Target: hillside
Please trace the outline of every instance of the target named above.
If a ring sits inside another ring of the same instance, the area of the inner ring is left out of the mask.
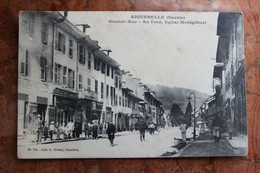
[[[169,113],[170,111],[171,106],[175,103],[179,105],[182,109],[183,112],[185,112],[186,107],[188,103],[188,97],[191,92],[194,92],[196,96],[196,108],[200,107],[203,103],[203,102],[210,96],[206,94],[195,90],[183,88],[175,87],[170,87],[159,85],[148,85],[151,90],[155,92],[155,95],[158,100],[162,102],[163,106],[164,109],[166,113]],[[193,95],[192,97],[192,102],[191,100],[192,108],[193,110]]]

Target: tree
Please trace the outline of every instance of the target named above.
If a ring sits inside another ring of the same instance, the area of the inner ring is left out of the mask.
[[[186,106],[185,117],[184,115],[186,123],[190,125],[191,124],[191,120],[192,108],[190,101],[189,100],[187,107]]]
[[[173,125],[179,125],[183,122],[184,118],[184,116],[180,106],[178,104],[174,104],[171,106],[170,113],[170,120]]]

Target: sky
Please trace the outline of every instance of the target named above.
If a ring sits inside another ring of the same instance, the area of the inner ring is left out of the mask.
[[[87,24],[91,26],[85,32],[92,40],[97,40],[101,48],[109,47],[112,51],[109,55],[121,65],[121,69],[129,71],[136,77],[141,78],[142,82],[155,85],[156,84],[172,87],[174,86],[193,89],[209,94],[213,94],[212,83],[213,69],[215,61],[218,37],[216,34],[217,21],[218,13],[192,13],[184,12],[180,13],[166,12],[69,12],[68,19],[74,24]],[[131,18],[134,15],[164,16],[164,19],[149,19]],[[171,21],[179,21],[179,24],[164,24],[168,21],[167,16],[173,17],[180,17],[183,19],[171,19]],[[207,24],[180,24],[180,21],[199,21]],[[152,23],[150,22],[162,20],[162,24]],[[114,23],[114,21],[127,21],[124,23]],[[128,20],[134,21],[138,23],[128,23]],[[150,23],[142,23],[144,20]]]

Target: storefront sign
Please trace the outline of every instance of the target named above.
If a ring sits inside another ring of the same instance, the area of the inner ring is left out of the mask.
[[[37,96],[37,102],[38,104],[42,104],[47,105],[48,103],[48,99],[46,98]]]
[[[67,91],[57,88],[56,87],[53,93],[55,93],[53,94],[58,96],[65,97],[75,99],[79,98],[78,97],[78,94],[76,93],[71,92]]]

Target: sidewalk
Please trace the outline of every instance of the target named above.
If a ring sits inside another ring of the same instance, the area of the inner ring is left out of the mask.
[[[68,142],[82,140],[89,140],[93,139],[91,137],[87,138],[83,137],[78,137],[80,138],[61,139],[52,140],[51,141],[49,137],[45,142],[42,138],[42,140],[41,144],[59,143],[64,142]],[[37,145],[36,139],[36,135],[34,134],[28,134],[25,138],[25,134],[23,137],[19,137],[18,140],[19,140],[21,144],[32,145]],[[116,132],[115,135],[116,137],[128,135],[135,134],[139,133],[139,131],[123,131],[119,132]],[[107,138],[107,134],[98,134],[98,139],[103,139]]]
[[[204,134],[206,135],[201,135],[193,142],[183,148],[181,152],[180,150],[179,157],[204,157],[223,156],[233,156],[246,155],[247,153],[247,149],[245,148],[236,148],[232,147],[225,137],[222,137],[222,138],[219,143],[215,143],[213,138],[212,135],[208,134]]]

